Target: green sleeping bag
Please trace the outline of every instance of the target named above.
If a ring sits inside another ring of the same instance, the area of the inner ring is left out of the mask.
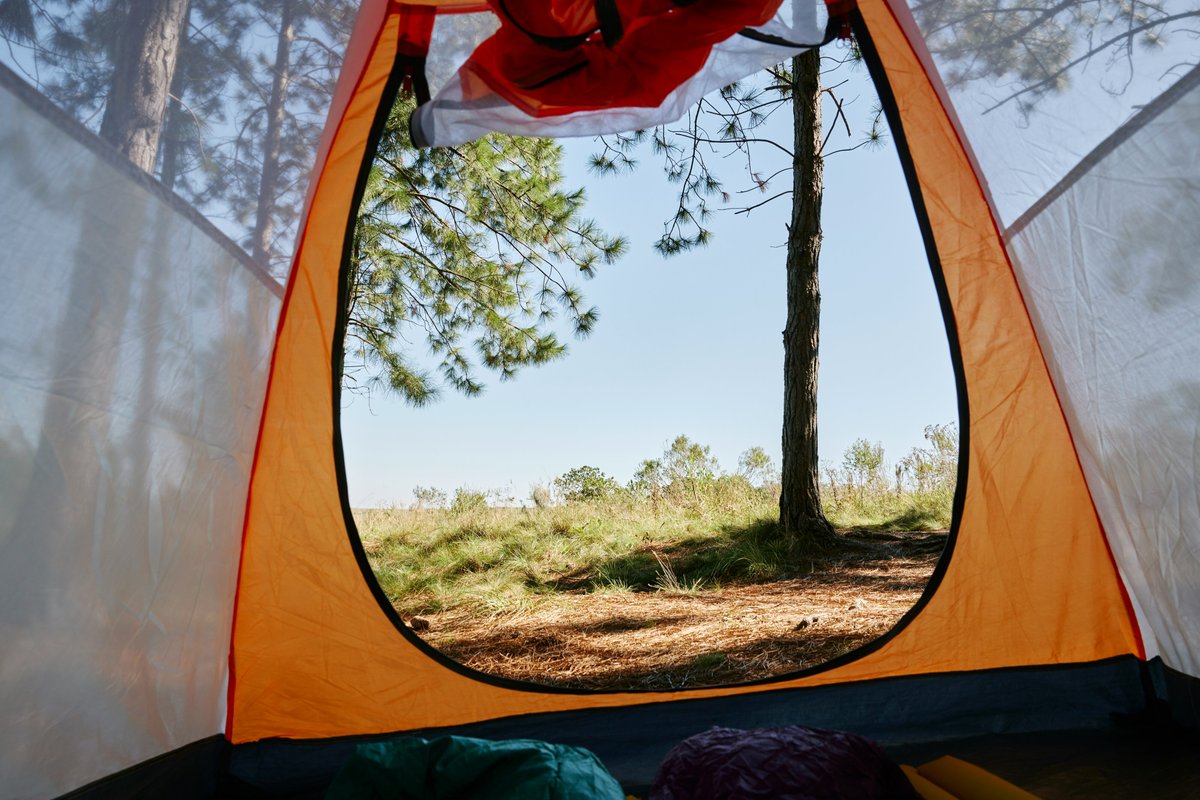
[[[452,736],[428,740],[416,737],[381,743],[360,745],[335,778],[326,794],[326,800],[462,800],[473,798],[492,800],[625,800],[623,790],[594,754],[586,749],[531,740],[492,741]]]

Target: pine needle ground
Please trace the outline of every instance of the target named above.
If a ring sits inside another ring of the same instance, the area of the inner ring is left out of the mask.
[[[854,549],[819,562],[798,563],[779,535],[766,501],[685,508],[585,504],[547,508],[478,508],[464,515],[441,510],[371,510],[356,513],[363,542],[380,584],[403,618],[442,653],[484,673],[547,685],[599,689],[673,689],[757,680],[807,669],[868,643],[890,630],[921,596],[946,540],[944,531],[842,532]]]

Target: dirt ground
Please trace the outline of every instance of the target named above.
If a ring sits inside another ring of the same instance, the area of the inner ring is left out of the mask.
[[[599,689],[673,689],[756,680],[809,668],[868,643],[888,631],[919,599],[944,547],[946,532],[847,534],[870,549],[834,559],[801,578],[691,593],[647,592],[591,593],[580,590],[554,594],[533,607],[489,617],[457,610],[410,619],[411,626],[446,655],[484,673],[549,685]]]

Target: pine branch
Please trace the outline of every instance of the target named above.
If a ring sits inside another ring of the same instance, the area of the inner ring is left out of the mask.
[[[1086,52],[1050,73],[1044,78],[1013,93],[984,110],[981,114],[987,114],[1020,97],[1053,85],[1063,75],[1071,69],[1095,55],[1124,40],[1129,41],[1139,33],[1177,21],[1200,16],[1200,11],[1192,11],[1154,19],[1143,24],[1131,27],[1093,47]]]

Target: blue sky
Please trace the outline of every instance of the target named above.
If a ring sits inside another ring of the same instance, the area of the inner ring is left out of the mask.
[[[649,152],[634,175],[600,178],[586,171],[587,156],[596,149],[590,140],[566,141],[567,186],[587,186],[587,213],[609,232],[622,232],[632,243],[628,255],[581,285],[587,299],[600,308],[600,321],[590,338],[570,341],[569,355],[554,363],[522,372],[506,384],[488,376],[485,394],[469,399],[447,391],[439,402],[417,410],[384,395],[345,398],[342,422],[351,504],[357,507],[411,504],[413,487],[497,489],[520,500],[567,469],[588,464],[626,482],[643,459],[654,457],[679,433],[709,446],[727,471],[735,469],[739,453],[760,445],[779,463],[782,414],[782,332],[785,317],[784,242],[788,203],[785,197],[746,216],[722,212],[713,220],[714,242],[705,248],[664,260],[651,249],[674,205],[673,189]],[[945,332],[926,258],[894,147],[890,139],[884,148],[835,155],[827,161],[823,215],[821,357],[818,419],[821,461],[838,466],[849,443],[859,437],[882,443],[891,464],[923,442],[924,426],[956,420],[956,397]],[[866,117],[874,98],[864,71],[843,69],[835,80],[850,79],[839,95],[853,101],[852,119]],[[728,159],[726,189],[746,188],[742,161]],[[768,130],[786,145],[791,132],[783,114]],[[768,194],[786,189],[791,176],[780,176]],[[765,149],[758,166],[773,172]]]

